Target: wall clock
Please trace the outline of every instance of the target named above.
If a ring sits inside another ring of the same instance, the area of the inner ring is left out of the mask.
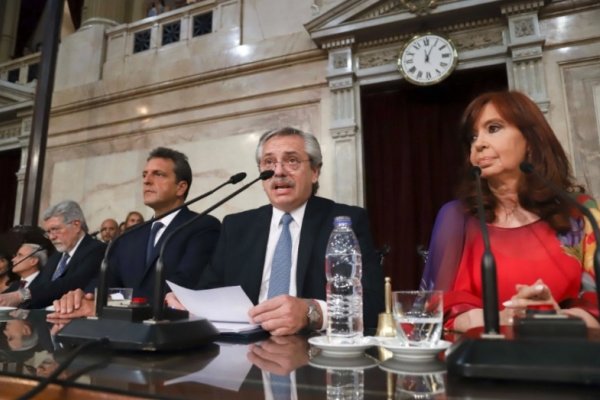
[[[453,72],[456,67],[458,59],[458,54],[451,40],[439,35],[431,33],[417,35],[407,41],[402,50],[398,62],[398,68],[400,72],[407,81],[417,85],[432,85],[440,82],[445,79]]]

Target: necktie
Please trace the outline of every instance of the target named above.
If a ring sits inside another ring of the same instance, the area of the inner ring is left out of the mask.
[[[67,268],[67,264],[69,257],[70,257],[68,253],[63,253],[62,257],[56,269],[53,274],[53,275],[51,279],[53,281],[62,276]]]
[[[274,400],[289,400],[291,397],[291,380],[289,375],[279,375],[271,374],[271,388]]]
[[[27,283],[27,281],[25,280],[21,280],[19,286],[20,289],[25,288],[25,287]]]
[[[269,283],[268,298],[271,298],[283,294],[289,294],[289,289],[291,264],[291,254],[292,246],[291,235],[289,229],[289,224],[293,219],[289,213],[285,213],[282,217],[281,221],[282,227],[281,233],[276,246],[272,262],[272,266]]]
[[[147,245],[146,259],[146,263],[147,265],[152,262],[154,253],[155,244],[156,236],[159,230],[165,226],[162,222],[155,222],[152,226],[150,236]]]

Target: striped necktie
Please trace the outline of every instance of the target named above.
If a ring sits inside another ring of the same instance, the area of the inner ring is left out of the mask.
[[[52,276],[51,280],[53,281],[62,276],[66,270],[67,268],[67,263],[69,259],[69,254],[65,252],[62,256],[57,267]]]
[[[282,216],[281,223],[282,227],[280,236],[276,245],[275,251],[273,256],[271,272],[269,281],[268,298],[271,298],[283,294],[288,294],[289,290],[291,267],[292,242],[289,228],[289,224],[294,220],[288,212]]]

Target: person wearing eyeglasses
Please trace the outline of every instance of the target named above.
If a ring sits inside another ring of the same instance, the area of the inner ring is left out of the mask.
[[[268,131],[260,138],[256,151],[256,160],[260,171],[273,170],[275,175],[261,184],[271,204],[252,210],[227,216],[223,219],[221,235],[212,262],[202,275],[199,288],[203,289],[236,285],[240,285],[253,303],[258,304],[249,311],[250,318],[274,335],[286,335],[293,334],[305,328],[320,330],[326,326],[326,281],[324,263],[327,244],[335,216],[349,216],[361,247],[363,267],[362,283],[364,296],[363,309],[365,327],[376,327],[378,314],[384,309],[382,284],[383,277],[373,245],[366,212],[362,208],[341,204],[316,196],[322,161],[320,145],[314,135],[289,127]],[[287,221],[291,238],[291,265],[289,269],[289,280],[283,293],[275,294],[270,289],[274,280],[271,276],[276,245],[284,228],[281,222],[284,216]],[[167,301],[170,306],[178,308],[182,307],[173,294],[168,294]]]
[[[47,264],[41,271],[40,277],[28,287],[20,292],[23,299],[20,307],[29,308],[43,308],[49,306],[52,302],[71,290],[85,287],[95,278],[98,273],[106,245],[99,241],[92,238],[88,233],[88,227],[82,210],[77,202],[70,200],[66,200],[49,207],[43,214],[43,225],[48,237],[57,251],[48,260]]]
[[[12,270],[17,276],[17,278],[4,293],[0,294],[0,305],[16,307],[22,303],[25,296],[22,292],[26,290],[40,275],[40,271],[46,263],[48,258],[47,251],[38,244],[32,243],[25,243],[20,246],[12,260],[14,266]]]

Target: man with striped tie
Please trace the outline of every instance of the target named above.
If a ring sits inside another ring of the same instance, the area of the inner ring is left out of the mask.
[[[285,127],[266,132],[259,140],[255,156],[260,171],[274,170],[273,177],[262,182],[270,204],[256,209],[226,216],[222,224],[221,234],[212,262],[205,270],[200,280],[199,289],[240,285],[255,306],[249,312],[249,317],[273,335],[290,335],[306,328],[316,330],[324,329],[326,320],[325,288],[326,282],[324,267],[325,253],[334,218],[341,215],[349,216],[361,247],[362,257],[363,310],[365,327],[376,327],[378,314],[384,307],[382,284],[383,276],[373,245],[366,211],[362,208],[337,203],[316,195],[322,162],[321,146],[313,135],[291,127]],[[171,307],[183,308],[174,295],[169,294],[166,299]]]

